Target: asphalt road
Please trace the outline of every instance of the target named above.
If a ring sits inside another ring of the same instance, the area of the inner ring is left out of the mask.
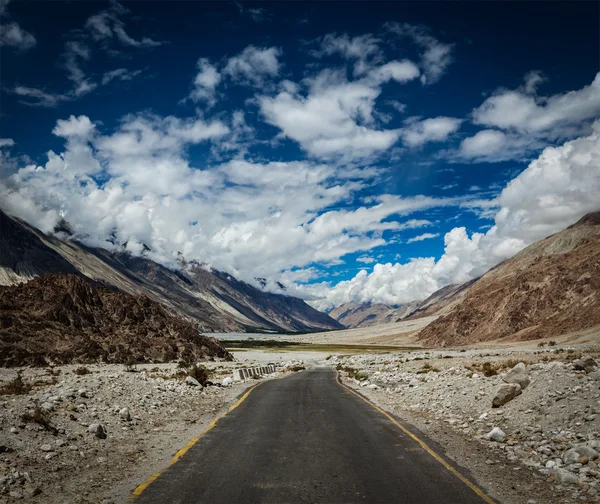
[[[177,462],[169,467],[136,498],[136,504],[250,504],[319,503],[481,504],[487,501],[424,449],[419,443],[404,432],[389,418],[337,383],[335,373],[328,369],[316,369],[298,373],[288,378],[265,382],[258,387],[235,409],[226,415]]]

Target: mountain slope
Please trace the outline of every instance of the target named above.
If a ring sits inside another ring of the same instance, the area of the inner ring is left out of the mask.
[[[392,306],[384,304],[378,304],[364,303],[357,305],[349,303],[338,306],[329,313],[331,317],[337,320],[345,326],[350,328],[365,327],[395,322],[405,318],[413,312],[417,305],[416,302],[398,306]]]
[[[559,233],[531,245],[510,259],[493,268],[470,286],[462,297],[447,314],[434,321],[419,334],[419,339],[430,345],[452,345],[473,343],[508,337],[519,340],[528,340],[559,335],[592,327],[600,323],[600,212],[587,215],[574,225]]]
[[[135,257],[123,252],[113,252],[103,249],[87,247],[77,242],[45,234],[21,221],[0,213],[2,224],[0,243],[3,259],[0,265],[0,284],[10,285],[49,272],[78,273],[94,281],[134,295],[144,295],[183,316],[194,319],[203,331],[309,331],[342,328],[341,324],[325,314],[314,309],[301,300],[285,295],[266,293],[220,272],[209,271],[193,263],[177,271],[171,270],[145,257]],[[4,261],[4,251],[9,251],[8,259]]]
[[[191,362],[213,357],[230,358],[228,352],[214,339],[199,335],[194,325],[170,314],[159,304],[143,296],[134,296],[114,291],[76,275],[62,274],[49,274],[15,286],[0,286],[0,367],[38,365],[46,362],[63,363],[110,362],[162,362],[180,359]]]

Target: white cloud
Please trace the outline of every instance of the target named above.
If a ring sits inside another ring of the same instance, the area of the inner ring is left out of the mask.
[[[372,257],[364,256],[356,258],[356,261],[359,262],[366,264],[371,264],[376,262],[376,259]]]
[[[430,239],[436,238],[440,236],[440,233],[425,233],[411,238],[407,240],[408,245],[409,244],[414,242],[418,242]]]
[[[423,70],[423,74],[420,81],[424,84],[432,84],[438,81],[442,77],[446,70],[453,60],[452,54],[453,44],[445,44],[439,41],[431,35],[429,29],[423,26],[413,25],[402,23],[402,24],[393,22],[386,25],[388,31],[400,37],[410,38],[421,50],[421,56],[420,65]]]
[[[15,145],[15,143],[13,139],[11,138],[0,138],[0,147],[11,147]]]
[[[114,80],[126,81],[130,81],[137,76],[141,74],[142,70],[135,70],[131,71],[125,68],[119,68],[114,70],[110,71],[104,73],[102,77],[101,84],[105,85]]]
[[[447,140],[450,135],[458,130],[463,120],[456,118],[439,116],[441,117],[431,118],[423,120],[410,120],[406,122],[407,126],[402,131],[401,135],[405,144],[410,147],[417,147],[429,142],[437,142]]]
[[[51,108],[56,107],[60,102],[72,99],[68,95],[50,93],[40,89],[23,86],[16,86],[9,91],[16,95],[27,99],[27,101],[21,101],[21,103],[30,106],[37,106]]]
[[[66,138],[73,137],[79,137],[88,138],[95,128],[95,126],[88,117],[82,115],[78,117],[71,115],[68,120],[58,120],[56,125],[52,132],[54,135]]]
[[[383,60],[383,55],[379,45],[381,41],[372,35],[368,34],[354,37],[351,37],[346,34],[339,35],[335,34],[328,34],[316,40],[319,45],[318,49],[311,51],[312,55],[319,58],[328,55],[338,54],[348,60],[355,61],[353,71],[355,76],[359,76],[365,74],[375,63],[379,63]]]
[[[279,74],[280,66],[278,58],[281,54],[281,50],[275,47],[267,48],[261,48],[249,45],[238,55],[230,58],[224,68],[222,72],[235,80],[240,82],[257,86],[263,86],[265,77],[275,77]]]
[[[484,101],[482,105],[473,111],[473,123],[490,127],[494,127],[505,130],[512,130],[523,133],[543,136],[550,139],[563,139],[590,132],[591,121],[600,115],[600,73],[598,73],[592,83],[576,91],[544,97],[535,96],[535,88],[532,84],[532,75],[528,74],[526,83],[524,88],[515,90],[499,90]],[[533,80],[539,83],[539,78]]]
[[[216,165],[190,166],[186,152],[187,146],[201,142],[219,141],[232,133],[222,122],[146,115],[127,116],[116,131],[106,135],[86,115],[58,121],[53,133],[66,138],[66,149],[61,153],[49,152],[47,161],[42,167],[31,163],[0,182],[0,199],[4,208],[48,232],[62,215],[71,223],[78,238],[91,245],[111,248],[124,242],[132,253],[139,253],[144,243],[151,248],[150,257],[168,265],[174,265],[179,250],[189,259],[197,259],[249,281],[257,277],[301,280],[318,274],[309,266],[313,263],[337,264],[344,255],[368,250],[386,243],[380,235],[385,229],[393,232],[429,225],[427,220],[410,219],[411,213],[442,206],[461,204],[459,200],[419,196],[408,198],[386,195],[373,198],[362,207],[351,209],[330,209],[353,199],[379,172],[370,168],[350,168],[341,172],[333,166],[308,162],[252,162],[239,159]]]
[[[370,274],[362,271],[352,279],[333,286],[327,283],[296,286],[296,293],[310,300],[311,304],[321,309],[349,302],[359,303],[367,301],[394,304],[423,299],[444,285],[464,282],[479,276],[498,263],[510,257],[528,245],[565,228],[589,212],[600,210],[600,121],[596,121],[590,135],[566,143],[559,147],[549,147],[520,174],[510,181],[496,200],[463,202],[461,206],[499,207],[494,216],[495,224],[485,233],[473,233],[470,237],[464,227],[454,228],[444,236],[445,252],[437,262],[434,258],[416,258],[405,264],[376,264]]]
[[[117,2],[113,1],[110,8],[91,16],[86,22],[85,26],[92,38],[98,41],[108,41],[115,40],[126,46],[138,48],[153,48],[164,44],[164,42],[154,40],[148,37],[143,37],[137,40],[128,35],[124,28],[125,24],[119,17],[126,14],[130,11]]]
[[[267,122],[281,129],[283,135],[296,141],[311,155],[325,158],[341,155],[349,159],[364,158],[389,148],[398,140],[401,130],[377,130],[373,114],[375,102],[381,91],[381,85],[390,80],[405,82],[420,75],[415,65],[408,61],[394,61],[372,69],[363,79],[348,81],[344,72],[328,70],[322,71],[313,78],[305,81],[308,88],[306,94],[301,93],[299,86],[293,83],[283,83],[282,90],[274,97],[261,96],[258,100],[261,111]]]
[[[36,39],[32,34],[25,30],[17,23],[13,21],[4,22],[3,19],[0,23],[0,46],[7,46],[12,47],[20,51],[26,51],[32,48],[36,45]],[[0,0],[0,19],[8,17],[6,10],[9,0]]]
[[[216,102],[216,89],[221,81],[221,75],[215,66],[211,64],[209,60],[205,58],[200,58],[197,63],[197,66],[199,71],[196,75],[194,81],[194,88],[188,97],[194,102],[205,101],[209,106],[213,106]]]
[[[50,108],[54,108],[62,102],[74,101],[102,86],[114,81],[128,81],[140,74],[142,70],[129,70],[125,68],[120,68],[104,72],[101,77],[87,74],[84,69],[87,62],[91,60],[94,47],[109,50],[110,41],[114,39],[127,46],[141,48],[155,47],[164,43],[147,38],[136,40],[128,36],[119,17],[129,11],[114,0],[110,8],[90,17],[85,25],[86,31],[76,30],[68,35],[69,39],[65,42],[64,50],[59,59],[59,64],[66,72],[66,78],[71,82],[71,88],[64,92],[53,92],[38,88],[18,85],[8,91],[25,99],[20,102],[26,105]]]

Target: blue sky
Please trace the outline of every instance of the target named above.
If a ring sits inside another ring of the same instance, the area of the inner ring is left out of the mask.
[[[600,114],[598,3],[592,2],[249,3],[211,2],[5,2],[1,2],[2,30],[1,158],[0,191],[3,208],[49,231],[62,216],[72,223],[78,239],[109,248],[124,243],[135,254],[147,243],[152,258],[170,266],[177,265],[178,252],[251,282],[256,275],[269,279],[268,289],[277,290],[276,281],[321,309],[345,302],[401,303],[424,298],[442,285],[469,280],[536,240],[560,229],[597,206],[598,170],[595,122]]]

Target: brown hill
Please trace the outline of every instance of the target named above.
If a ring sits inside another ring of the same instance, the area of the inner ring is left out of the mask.
[[[170,269],[144,256],[133,256],[128,253],[88,247],[76,241],[59,236],[45,234],[33,227],[0,211],[0,285],[11,285],[45,273],[77,273],[99,283],[133,295],[144,295],[166,306],[169,310],[196,321],[203,331],[247,331],[306,332],[344,327],[326,314],[318,311],[299,299],[289,296],[265,292],[221,272],[207,270],[197,263],[182,264],[180,269]]]
[[[364,303],[357,305],[349,303],[341,305],[332,310],[329,315],[348,328],[365,327],[395,322],[404,318],[411,314],[418,304],[416,302],[397,306],[393,306],[384,304],[378,304]]]
[[[531,245],[510,259],[493,268],[470,286],[448,314],[439,318],[422,330],[418,338],[428,345],[461,345],[504,338],[523,340],[547,338],[600,325],[600,212],[587,215],[574,225],[559,233]]]
[[[114,291],[91,282],[79,276],[64,274],[49,274],[26,283],[12,286],[0,286],[0,366],[40,365],[46,362],[61,363],[83,363],[100,361],[116,363],[135,362],[162,362],[180,359],[190,362],[212,357],[231,358],[228,352],[214,339],[199,335],[197,328],[192,324],[170,314],[159,304],[144,296],[134,296]]]

